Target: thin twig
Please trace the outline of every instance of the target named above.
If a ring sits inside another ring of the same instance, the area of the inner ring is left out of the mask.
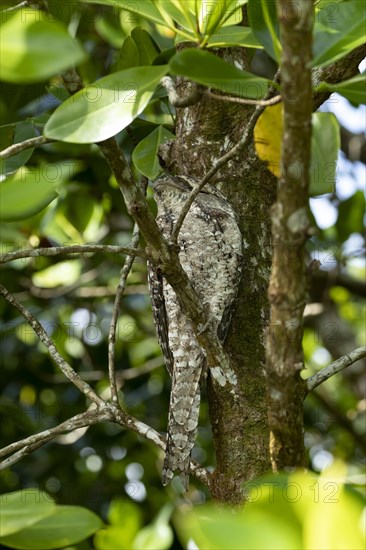
[[[5,287],[0,284],[0,293],[5,299],[9,303],[23,316],[41,341],[46,347],[51,357],[67,378],[88,398],[99,406],[104,405],[104,401],[100,398],[88,384],[82,380],[82,379],[63,358],[58,351],[52,339],[50,339],[45,330],[38,320],[22,305],[13,297]]]
[[[133,253],[134,257],[146,258],[146,254],[144,250],[139,250],[132,246],[122,247],[124,246],[110,245],[95,245],[88,244],[84,245],[76,245],[57,247],[49,247],[23,250],[19,250],[3,254],[0,254],[0,264],[22,258],[50,256],[55,256],[63,254],[70,254],[91,253],[100,252],[118,254],[129,254]]]
[[[36,136],[38,137],[31,138],[18,143],[13,144],[0,152],[0,159],[5,159],[12,156],[17,154],[29,148],[33,148],[37,146],[55,141],[42,136]]]
[[[125,263],[122,268],[119,282],[116,291],[112,317],[110,325],[108,341],[108,361],[109,377],[112,402],[118,404],[118,393],[116,381],[115,362],[115,350],[116,330],[121,302],[126,286],[126,282],[133,263],[135,259],[135,254],[131,254],[126,257]],[[138,246],[140,236],[137,224],[135,224],[131,243],[134,249]]]
[[[362,358],[366,357],[366,346],[356,349],[344,356],[336,360],[306,380],[306,388],[307,392],[309,392],[345,368],[351,365]]]
[[[9,445],[0,450],[0,458],[12,455],[7,459],[1,462],[0,467],[1,471],[18,461],[26,455],[30,454],[43,445],[60,434],[101,422],[103,413],[94,409],[74,416],[54,427],[32,435]],[[104,415],[107,420],[108,416]]]
[[[224,102],[228,102],[245,105],[271,106],[279,103],[283,100],[281,95],[277,95],[269,99],[256,100],[252,99],[232,96],[220,95],[208,90],[204,92],[204,96],[220,101]]]
[[[24,7],[28,6],[29,4],[27,0],[25,0],[14,6],[12,6],[1,11],[0,13],[9,13],[15,11]]]
[[[266,107],[258,104],[249,120],[244,132],[242,136],[235,146],[217,160],[213,166],[195,187],[191,192],[183,206],[176,224],[171,235],[170,243],[175,244],[177,243],[179,233],[185,218],[192,204],[197,196],[208,182],[216,173],[218,170],[238,154],[241,150],[245,148],[249,141],[257,121],[259,117]],[[274,94],[275,90],[273,86],[272,86],[263,98],[264,101],[270,98]],[[279,75],[278,71],[273,81],[277,81]]]

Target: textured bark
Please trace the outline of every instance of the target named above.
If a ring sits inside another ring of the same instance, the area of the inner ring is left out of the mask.
[[[303,414],[304,384],[299,374],[303,367],[302,338],[302,320],[306,297],[306,278],[304,248],[309,226],[307,215],[309,176],[312,105],[311,68],[310,70],[313,15],[313,5],[311,0],[303,0],[301,8],[291,0],[278,0],[278,10],[283,49],[281,65],[281,77],[283,89],[284,117],[281,158],[281,175],[278,185],[277,201],[272,210],[273,261],[269,293],[271,304],[271,323],[267,341],[267,363],[269,406],[270,447],[272,469],[276,471],[304,465]]]
[[[208,398],[217,462],[211,485],[213,497],[219,500],[234,503],[243,501],[244,495],[242,483],[269,470],[267,407],[265,372],[264,334],[269,318],[269,310],[267,294],[271,258],[269,209],[274,200],[276,185],[275,179],[255,155],[251,141],[248,149],[221,169],[213,180],[232,204],[239,216],[244,242],[243,272],[236,309],[225,347],[231,361],[231,366],[237,375],[240,399],[235,399],[229,388],[217,387],[212,379],[208,379]],[[166,160],[169,169],[174,173],[202,177],[219,157],[233,147],[240,138],[253,112],[253,108],[223,103],[205,98],[196,105],[185,109],[178,109],[176,133],[177,137]],[[233,50],[219,53],[228,60],[244,66],[244,51]],[[182,94],[187,86],[181,81],[179,90]]]

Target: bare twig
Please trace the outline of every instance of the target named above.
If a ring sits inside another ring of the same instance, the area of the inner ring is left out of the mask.
[[[98,252],[118,254],[129,254],[133,253],[133,257],[137,256],[142,258],[146,258],[146,254],[144,250],[135,249],[134,245],[125,247],[114,245],[97,245],[88,244],[84,245],[76,245],[57,247],[50,247],[22,250],[18,250],[0,255],[0,264],[22,258],[51,256],[55,256],[65,254],[72,254],[93,253]]]
[[[29,5],[29,1],[25,0],[18,4],[5,9],[0,11],[0,13],[9,13],[17,10],[27,6]]]
[[[205,97],[213,99],[224,102],[228,102],[245,105],[271,106],[279,103],[283,100],[281,95],[277,95],[271,98],[267,99],[258,100],[246,98],[232,96],[220,95],[215,93],[210,90],[203,92]]]
[[[318,386],[345,368],[351,365],[362,358],[366,357],[366,346],[356,349],[344,356],[336,360],[306,380],[306,389],[307,393],[313,390]]]
[[[0,159],[5,159],[21,152],[24,150],[55,141],[42,136],[36,136],[38,137],[31,138],[18,143],[13,144],[0,152]]]
[[[111,398],[114,403],[118,404],[118,393],[116,381],[115,364],[115,346],[116,330],[122,297],[125,291],[127,278],[135,258],[135,254],[131,254],[126,257],[125,263],[122,268],[119,282],[116,291],[112,317],[110,325],[108,341],[108,359],[109,377],[111,394]],[[134,248],[138,246],[140,236],[137,224],[135,224],[132,239],[132,247]]]
[[[23,316],[41,341],[46,347],[51,357],[67,378],[88,398],[99,406],[104,405],[104,402],[94,391],[72,368],[63,358],[58,351],[52,339],[50,339],[45,330],[38,320],[22,305],[12,296],[6,288],[0,285],[0,293],[5,299],[9,303]]]
[[[192,87],[189,94],[186,96],[180,96],[177,92],[175,83],[171,77],[166,76],[161,79],[160,83],[167,91],[170,104],[177,108],[191,106],[197,104],[201,98],[202,94],[202,88],[193,82],[191,83]]]
[[[0,450],[0,458],[1,458],[11,455],[8,459],[2,461],[0,465],[0,470],[3,470],[18,461],[25,456],[33,452],[40,447],[60,434],[97,423],[108,419],[108,415],[104,415],[99,411],[95,409],[74,416],[56,426],[25,438],[9,445]]]
[[[246,147],[250,140],[255,126],[258,119],[261,114],[265,109],[265,105],[257,105],[257,106],[249,120],[244,132],[242,136],[235,146],[222,156],[216,162],[191,192],[183,206],[180,214],[171,236],[171,243],[176,244],[181,227],[188,212],[195,199],[212,177],[216,174],[219,169],[227,163]],[[271,97],[272,97],[276,90],[272,86],[262,100],[265,101]],[[274,80],[278,80],[279,73],[277,73]]]

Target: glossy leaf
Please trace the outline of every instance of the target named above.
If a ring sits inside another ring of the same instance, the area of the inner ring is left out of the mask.
[[[146,30],[141,27],[135,27],[131,32],[131,36],[135,43],[139,54],[139,65],[144,66],[151,65],[156,57],[160,52],[160,51],[156,43],[149,34]]]
[[[166,0],[154,0],[154,4],[159,11],[161,15],[164,19],[165,23],[171,24],[174,28],[174,21],[178,24],[181,29],[185,29],[191,34],[193,30],[193,37],[195,34],[195,28],[192,23],[192,19],[187,15],[191,12],[183,7],[181,2],[173,0],[166,2]]]
[[[152,66],[150,67],[136,67],[113,73],[95,82],[68,99],[55,111],[46,124],[44,131],[44,135],[50,138],[73,143],[89,143],[101,141],[115,135],[131,123],[146,107],[161,79],[167,73],[167,66]]]
[[[123,70],[135,67],[140,65],[140,57],[138,49],[134,40],[130,34],[125,39],[122,45],[119,56],[118,60],[117,65],[118,70]]]
[[[129,0],[81,0],[85,3],[88,3],[105,5],[112,6],[115,8],[119,8],[143,17],[154,22],[163,26],[165,26],[165,22],[162,16],[152,0],[144,0],[140,2],[132,2]]]
[[[159,146],[167,141],[174,139],[176,137],[162,126],[159,126],[137,145],[132,154],[132,159],[137,169],[144,175],[153,181],[158,176],[162,169],[157,155],[158,153]]]
[[[88,3],[104,4],[107,5],[120,8],[128,12],[147,19],[155,23],[167,28],[176,33],[184,36],[190,40],[195,40],[195,35],[193,32],[186,28],[187,22],[184,16],[181,12],[173,3],[164,1],[162,2],[150,0],[145,0],[138,2],[131,2],[131,0],[82,0],[83,2]],[[179,24],[180,28],[174,27],[174,18]]]
[[[263,46],[265,50],[275,61],[279,62],[280,60],[282,48],[279,37],[279,25],[277,16],[276,1],[274,0],[248,0],[248,15],[251,28],[254,34]]]
[[[233,26],[225,26],[218,30],[217,33],[213,34],[208,41],[207,46],[210,47],[221,47],[238,46],[250,48],[262,49],[263,47],[249,27]]]
[[[160,52],[160,51],[157,45],[146,30],[141,27],[137,27],[132,30],[130,35],[125,38],[120,53],[118,64],[118,69],[121,70],[138,66],[151,65]]]
[[[44,80],[71,66],[79,63],[84,60],[86,55],[78,41],[70,36],[67,31],[59,22],[47,19],[41,10],[32,11],[27,8],[26,17],[24,17],[23,10],[19,10],[9,19],[1,25],[0,40],[0,48],[1,54],[0,63],[1,79],[16,83],[30,83]]]
[[[17,123],[0,128],[0,132],[3,138],[8,135],[10,139],[2,139],[1,148],[2,150],[12,145],[34,137],[36,134],[34,126],[31,122],[17,122]],[[15,171],[26,163],[32,155],[34,148],[29,148],[17,154],[0,161],[0,174],[5,175]],[[7,129],[12,131],[10,133],[6,132]]]
[[[315,112],[312,117],[311,161],[310,172],[310,195],[315,196],[327,193],[334,191],[336,181],[337,163],[338,153],[340,146],[340,130],[338,122],[335,116],[331,113]]]
[[[57,506],[55,513],[18,532],[1,539],[1,543],[11,548],[27,550],[50,550],[67,546],[82,541],[94,533],[102,527],[103,523],[94,513],[87,509],[76,506]]]
[[[33,215],[40,211],[57,197],[56,189],[60,182],[48,178],[45,171],[47,165],[34,169],[30,169],[23,167],[14,174],[10,176],[0,183],[0,217],[5,221],[10,221],[19,220]]]
[[[238,96],[259,99],[266,93],[269,81],[246,71],[241,70],[211,53],[204,51],[190,48],[182,51],[175,55],[171,60],[169,64],[170,70],[177,75],[181,75],[212,88],[218,89],[223,92],[237,95]]]
[[[48,494],[37,489],[24,489],[24,490],[1,495],[1,510],[0,533],[0,537],[6,536],[21,530],[54,513],[56,509],[54,501]]]
[[[352,78],[336,84],[331,84],[324,82],[321,83],[318,88],[321,91],[329,91],[338,93],[346,98],[354,104],[358,105],[361,104],[366,104],[366,72],[363,73]]]
[[[313,52],[313,66],[323,66],[328,65],[345,56],[351,51],[365,42],[365,5],[363,1],[357,0],[350,0],[345,2],[334,4],[331,11],[325,10],[318,12],[315,22],[314,29]]]
[[[247,0],[243,1],[231,0],[226,0],[226,2],[222,2],[222,0],[202,0],[200,8],[199,19],[200,27],[202,34],[210,36],[223,24],[225,20],[232,16],[236,11],[240,10],[243,5],[247,3]]]

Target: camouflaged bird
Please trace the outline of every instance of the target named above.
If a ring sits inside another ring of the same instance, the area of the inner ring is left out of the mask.
[[[182,225],[178,239],[180,261],[199,299],[208,312],[209,319],[216,327],[218,336],[223,343],[226,336],[241,275],[242,239],[235,212],[220,191],[207,184],[195,199]],[[191,323],[180,306],[174,291],[164,278],[160,269],[149,264],[149,282],[154,320],[159,341],[168,371],[172,379],[165,458],[162,475],[163,485],[169,484],[176,471],[180,473],[184,488],[188,490],[190,457],[197,432],[200,402],[200,384],[205,372],[205,355],[197,340]],[[157,223],[166,239],[170,236],[184,204],[197,181],[185,176],[165,176],[154,183],[154,194],[158,208]]]

